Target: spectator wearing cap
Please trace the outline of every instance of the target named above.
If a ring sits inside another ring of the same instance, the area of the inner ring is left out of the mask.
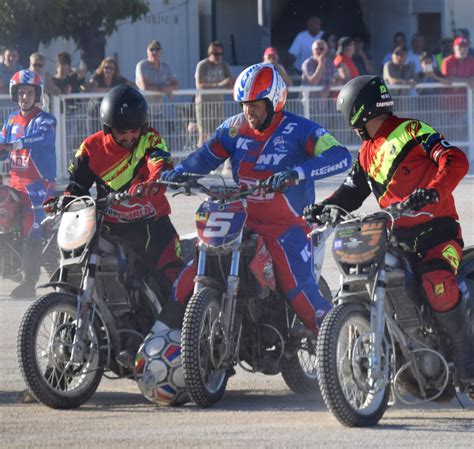
[[[224,51],[223,45],[218,41],[212,41],[208,47],[208,57],[198,62],[195,73],[195,81],[196,89],[200,90],[207,89],[228,89],[232,88],[234,82],[229,64],[223,59]],[[198,125],[199,135],[198,146],[201,146],[204,142],[216,129],[225,117],[222,103],[224,99],[223,95],[219,94],[204,94],[198,93],[195,100],[197,125]]]
[[[409,85],[413,87],[416,83],[416,75],[414,65],[407,62],[407,51],[405,47],[398,46],[394,48],[392,55],[392,60],[384,64],[383,71],[383,77],[386,82],[391,85]]]
[[[263,59],[263,63],[269,63],[273,64],[278,72],[285,82],[288,87],[293,85],[293,81],[289,76],[285,69],[279,62],[279,56],[277,50],[273,47],[268,47],[264,50]]]
[[[339,39],[338,43],[338,47],[336,56],[333,62],[336,67],[338,71],[339,78],[343,81],[344,84],[351,79],[359,76],[359,71],[354,63],[352,58],[355,53],[355,46],[353,38],[348,36],[344,36]]]
[[[162,47],[159,41],[154,40],[149,43],[147,50],[147,58],[138,62],[136,66],[136,76],[135,81],[137,86],[144,91],[154,91],[166,95],[171,99],[173,90],[176,90],[180,87],[178,81],[169,64],[160,60],[161,59]]]
[[[468,83],[474,88],[474,57],[469,55],[469,42],[464,36],[457,36],[453,42],[453,54],[445,58],[442,63],[441,72],[444,76],[452,82],[464,82]]]
[[[301,69],[302,64],[312,53],[311,47],[313,42],[318,39],[321,39],[324,33],[321,29],[321,22],[320,17],[312,16],[307,19],[307,29],[298,33],[294,39],[288,51],[290,65],[294,65],[297,70]]]
[[[3,60],[0,64],[0,93],[8,93],[10,80],[15,73],[24,68],[18,63],[19,55],[18,50],[12,46],[8,46],[3,49],[2,56],[3,54]]]

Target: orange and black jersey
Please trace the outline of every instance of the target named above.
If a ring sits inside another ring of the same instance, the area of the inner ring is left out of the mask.
[[[70,176],[70,182],[66,191],[73,195],[88,195],[91,187],[96,183],[98,199],[112,192],[126,191],[133,185],[158,179],[162,170],[172,168],[171,157],[165,140],[154,129],[149,128],[145,134],[141,136],[134,150],[132,151],[117,144],[111,134],[105,134],[101,131],[94,134],[85,139],[78,150],[69,168]],[[156,195],[140,198],[135,198],[126,202],[110,207],[106,215],[106,220],[114,222],[126,222],[159,217],[170,214],[171,210],[166,196],[164,186]]]
[[[364,141],[350,173],[342,185],[325,202],[339,205],[349,212],[359,208],[372,191],[382,209],[407,198],[416,188],[434,188],[441,198],[438,203],[427,206],[422,210],[432,213],[434,217],[421,216],[414,218],[404,217],[397,221],[397,227],[411,227],[439,217],[449,217],[457,221],[458,217],[452,192],[468,170],[468,160],[462,151],[445,140],[443,136],[429,125],[419,120],[389,116],[380,127],[373,139]]]

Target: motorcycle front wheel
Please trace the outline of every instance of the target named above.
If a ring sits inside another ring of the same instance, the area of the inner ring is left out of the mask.
[[[225,362],[220,363],[225,350],[226,341],[220,321],[221,305],[220,301],[221,295],[217,290],[206,287],[193,294],[188,303],[184,317],[182,332],[182,364],[186,388],[192,401],[201,407],[209,407],[218,402],[224,393],[227,383],[228,376]]]
[[[369,338],[370,324],[369,312],[359,303],[346,303],[337,306],[328,313],[321,327],[317,343],[317,368],[320,387],[323,398],[328,408],[343,425],[350,427],[366,427],[376,425],[383,415],[387,407],[390,390],[389,385],[377,388],[369,386],[368,371],[368,364],[370,348]],[[388,356],[386,347],[384,353],[384,359]]]
[[[316,363],[317,359],[316,354],[316,337],[304,337],[300,341],[294,354],[291,358],[287,358],[283,357],[281,363],[281,371],[283,379],[289,388],[296,394],[310,394],[317,393],[319,389],[318,385]],[[318,283],[323,297],[332,303],[332,296],[330,288],[325,279],[321,276]]]
[[[54,292],[41,297],[28,308],[21,322],[17,342],[17,355],[21,374],[31,393],[39,402],[56,409],[69,409],[76,408],[85,403],[94,393],[98,387],[102,377],[105,355],[101,348],[103,346],[100,327],[96,321],[89,326],[84,341],[84,353],[83,360],[79,363],[72,363],[70,357],[76,328],[77,302],[75,296],[61,292]]]

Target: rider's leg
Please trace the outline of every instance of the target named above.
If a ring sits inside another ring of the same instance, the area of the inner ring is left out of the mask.
[[[323,318],[332,306],[322,295],[319,288],[314,273],[309,243],[306,235],[310,229],[306,224],[302,223],[287,227],[282,226],[256,225],[249,226],[262,236],[272,256],[275,273],[280,287],[288,299],[295,312],[304,324],[316,335]]]
[[[461,260],[462,252],[461,245],[457,241],[453,240],[436,246],[426,251],[417,269],[421,279],[425,295],[435,313],[435,317],[445,330],[452,346],[455,364],[460,380],[464,383],[474,382],[474,336],[469,324],[469,316],[464,302],[459,291],[455,276]]]

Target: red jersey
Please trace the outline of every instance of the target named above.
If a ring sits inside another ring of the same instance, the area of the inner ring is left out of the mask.
[[[386,208],[405,199],[417,188],[434,188],[441,198],[438,203],[426,206],[423,210],[434,216],[404,217],[397,221],[397,227],[410,227],[440,217],[450,217],[458,221],[458,217],[452,193],[454,189],[468,171],[468,159],[462,151],[445,140],[443,136],[426,123],[413,119],[390,116],[382,124],[373,139],[364,141],[360,149],[358,158],[346,180],[326,202],[333,204],[337,204],[349,211],[357,209],[372,191],[374,193],[380,206]]]
[[[162,170],[172,168],[171,157],[165,141],[155,129],[149,128],[147,132],[141,136],[135,148],[131,150],[118,145],[110,134],[104,134],[103,130],[85,139],[76,153],[69,169],[70,173],[70,183],[66,189],[68,193],[79,196],[89,194],[89,190],[95,182],[97,187],[97,194],[98,198],[106,196],[110,192],[127,191],[131,186],[141,183],[158,179]],[[110,207],[106,214],[106,221],[125,223],[143,219],[156,218],[170,214],[171,210],[165,194],[165,189],[162,185],[157,194],[146,197],[135,198]]]

